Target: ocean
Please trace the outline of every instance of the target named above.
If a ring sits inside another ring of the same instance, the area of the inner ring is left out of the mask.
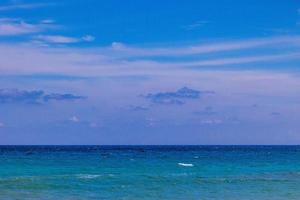
[[[90,199],[105,200],[157,200],[161,199],[176,200],[300,200],[300,146],[0,146],[0,200],[86,200]]]

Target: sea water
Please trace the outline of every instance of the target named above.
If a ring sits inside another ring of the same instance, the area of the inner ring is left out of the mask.
[[[164,199],[177,200],[219,200],[300,200],[300,146],[294,146],[0,146],[0,199],[6,200],[25,199],[60,200],[82,200],[93,199],[116,200],[120,199],[127,200],[143,199],[152,200]]]

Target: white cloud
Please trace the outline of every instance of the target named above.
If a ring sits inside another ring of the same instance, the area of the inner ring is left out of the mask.
[[[208,21],[196,21],[195,23],[184,26],[183,28],[187,30],[194,30],[204,26],[210,22]]]
[[[0,18],[0,36],[6,36],[19,35],[33,33],[39,32],[43,30],[43,27],[38,24],[31,24],[26,22],[22,20],[9,18]]]
[[[59,26],[55,25],[53,20],[43,20],[38,23],[30,23],[25,21],[25,20],[17,18],[0,18],[0,36],[15,36],[29,34],[34,34],[45,31],[50,29],[54,29],[58,27]]]
[[[222,124],[223,122],[223,120],[217,119],[210,119],[206,120],[201,120],[200,123],[203,124],[213,125],[216,124]]]
[[[42,19],[40,23],[45,24],[51,24],[55,23],[55,21],[51,19],[44,19],[43,21]]]
[[[146,123],[146,126],[149,127],[155,127],[157,124],[158,120],[157,120],[153,118],[147,118],[145,119]]]
[[[64,44],[71,43],[76,43],[80,41],[80,39],[74,37],[70,37],[59,35],[39,35],[34,38],[37,40],[42,41],[48,43],[66,43]]]
[[[30,34],[32,35],[35,34],[51,29],[57,28],[60,27],[55,24],[54,25],[54,20],[48,19],[42,20],[38,23],[30,23],[23,21],[25,20],[14,18],[0,18],[0,36],[14,36]],[[78,37],[71,37],[60,35],[36,35],[32,37],[35,39],[30,43],[38,44],[38,46],[46,46],[48,42],[49,43],[68,44],[72,43],[85,42],[91,42],[95,40],[95,37],[91,35],[86,35],[82,37],[76,38]]]
[[[235,51],[247,49],[268,47],[269,48],[274,46],[291,45],[300,45],[300,36],[283,36],[285,37],[280,37],[260,38],[240,40],[226,42],[217,42],[198,44],[191,45],[178,47],[165,47],[151,48],[143,47],[145,48],[137,47],[133,47],[127,46],[121,43],[116,42],[112,43],[112,48],[110,49],[114,52],[110,52],[108,53],[120,54],[123,56],[182,56],[204,54],[222,52],[231,51]],[[108,52],[107,49],[104,51]]]
[[[81,38],[83,41],[90,42],[95,40],[95,37],[90,35],[85,35],[87,36],[84,36]]]
[[[112,49],[117,50],[126,49],[126,47],[123,43],[117,42],[113,42],[111,45]]]
[[[155,50],[163,48],[151,48],[127,47],[121,43],[113,43],[112,46],[97,48],[86,48],[64,47],[52,46],[51,44],[65,44],[83,41],[79,38],[59,36],[48,36],[41,35],[37,37],[35,42],[42,44],[49,44],[49,46],[43,47],[32,44],[0,44],[0,72],[2,75],[7,74],[17,74],[48,73],[69,75],[92,76],[134,75],[194,74],[196,66],[203,67],[232,65],[231,67],[238,65],[240,68],[243,64],[252,63],[257,63],[259,68],[260,63],[265,62],[272,63],[280,61],[300,60],[300,53],[299,44],[297,44],[298,37],[272,38],[266,38],[264,43],[269,43],[275,45],[276,49],[284,47],[284,49],[279,53],[272,55],[272,51],[267,54],[261,51],[251,56],[244,53],[232,51],[230,56],[226,56],[212,53],[209,57],[202,57],[190,59],[185,56],[190,54],[177,54],[183,57],[185,61],[178,59],[167,62],[163,60],[155,59],[155,55],[159,52]],[[166,56],[173,55],[189,48],[184,46],[179,48],[170,49],[159,57]],[[235,46],[252,43],[246,40],[244,41],[236,41],[227,42]],[[293,50],[286,50],[287,45],[293,45]],[[223,50],[224,51],[230,51],[222,47],[219,51]],[[254,41],[264,41],[264,39],[258,39]],[[253,50],[258,49],[254,44]],[[200,47],[203,49],[209,44]],[[188,67],[193,66],[193,71]],[[145,55],[153,55],[151,58]],[[293,44],[289,43],[293,40]]]
[[[300,60],[300,50],[299,52],[289,53],[275,55],[249,56],[242,57],[228,58],[214,59],[195,62],[177,63],[177,65],[194,66],[216,66],[234,64],[243,64],[259,62],[276,61],[292,59],[295,59]]]
[[[69,120],[76,123],[80,121],[78,117],[74,116],[72,116]]]
[[[87,35],[80,38],[75,37],[71,37],[60,35],[39,35],[34,37],[36,41],[38,41],[47,43],[51,43],[68,44],[82,42],[90,42],[96,39],[92,36],[91,35]]]
[[[25,4],[21,4],[16,3],[8,5],[0,6],[0,11],[7,11],[11,10],[24,9],[31,9],[47,6],[53,5],[54,4],[46,3],[48,4],[44,3],[39,3]]]
[[[55,21],[51,19],[46,19],[42,20],[37,23],[29,23],[22,19],[16,18],[0,18],[0,36],[13,36],[24,35],[28,34],[33,35],[34,40],[30,42],[33,43],[38,44],[38,46],[45,46],[45,44],[50,43],[68,44],[72,43],[85,42],[91,42],[95,40],[95,37],[91,35],[87,35],[80,37],[75,37],[60,35],[35,35],[35,34],[43,32],[47,30],[60,28],[59,27],[59,26],[55,24]]]

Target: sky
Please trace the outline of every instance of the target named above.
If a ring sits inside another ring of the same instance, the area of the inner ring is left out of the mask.
[[[0,145],[29,145],[46,144],[69,145],[89,144],[108,145],[144,145],[151,144],[160,145],[183,144],[223,145],[300,144],[300,0],[284,0],[280,1],[268,0],[188,0],[184,1],[126,0],[0,0]]]

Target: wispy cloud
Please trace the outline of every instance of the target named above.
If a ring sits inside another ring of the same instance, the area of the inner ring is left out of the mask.
[[[81,38],[82,41],[91,42],[95,40],[95,37],[90,35],[86,35]]]
[[[202,54],[215,53],[220,52],[233,51],[263,47],[267,47],[269,48],[275,45],[279,46],[286,45],[300,45],[300,36],[285,36],[283,37],[279,37],[261,38],[241,40],[232,41],[224,42],[217,42],[197,44],[180,47],[151,48],[145,48],[133,47],[127,46],[121,43],[114,42],[112,45],[111,51],[116,54],[120,54],[124,56],[181,56]]]
[[[0,73],[8,75],[53,74],[59,75],[80,76],[110,76],[131,75],[138,76],[142,75],[169,74],[181,73],[190,74],[194,73],[196,67],[215,67],[230,66],[234,68],[237,65],[241,66],[245,64],[254,63],[272,63],[282,61],[300,60],[300,37],[295,36],[244,40],[232,41],[227,42],[199,45],[197,49],[187,46],[168,48],[129,47],[121,43],[114,43],[113,46],[94,48],[96,47],[81,48],[69,47],[58,45],[61,44],[69,44],[75,42],[82,41],[83,38],[66,37],[62,36],[56,37],[46,37],[42,35],[36,38],[37,43],[49,45],[45,47],[36,45],[31,43],[19,44],[4,44],[0,45]],[[251,49],[251,56],[240,50],[245,49]],[[198,55],[191,58],[190,55],[194,55],[197,51]],[[204,55],[200,56],[202,51],[210,56]],[[170,59],[170,57],[177,55],[176,59]],[[265,45],[269,51],[265,51]],[[220,54],[216,52],[221,52],[227,54]],[[242,49],[237,51],[237,47]],[[169,59],[160,59],[165,57]]]
[[[211,125],[222,124],[223,122],[223,120],[219,119],[205,119],[207,120],[202,120],[201,119],[200,124]]]
[[[130,107],[129,105],[129,110],[134,111],[145,111],[149,110],[149,108],[144,106],[137,106],[131,105]]]
[[[71,94],[60,94],[56,93],[48,94],[41,90],[35,90],[29,91],[25,90],[13,89],[0,89],[0,103],[22,103],[37,104],[50,101],[50,100],[59,101],[69,101],[81,99],[85,99],[86,98],[82,96],[78,96]]]
[[[0,11],[7,11],[21,9],[32,9],[48,6],[55,5],[52,3],[32,3],[28,4],[24,3],[14,3],[12,4],[0,6]]]
[[[51,93],[53,94],[48,94],[43,96],[43,101],[52,101],[50,100],[57,101],[63,101],[68,100],[66,101],[74,100],[85,99],[85,97],[71,94],[67,94]]]
[[[61,121],[60,120],[59,125],[64,125],[65,127],[65,125],[69,126],[70,125],[80,127],[84,127],[86,131],[86,128],[91,128],[93,129],[98,128],[102,128],[103,124],[102,124],[98,122],[91,121],[82,119],[78,116],[76,115],[74,115],[72,116],[66,120]]]
[[[56,23],[55,25],[55,21],[50,19],[46,19],[42,20],[37,23],[30,23],[25,21],[25,20],[17,18],[0,18],[0,36],[9,36],[30,35],[34,40],[30,42],[41,46],[45,46],[47,44],[67,44],[83,42],[91,42],[95,40],[95,37],[91,35],[85,35],[81,37],[73,37],[61,35],[41,35],[41,31],[42,32],[46,32],[47,30],[56,29],[60,27]],[[40,34],[40,35],[36,35],[36,34]]]
[[[210,115],[214,115],[218,113],[212,109],[214,108],[210,107],[212,106],[208,106],[203,109],[204,110],[199,111],[195,111],[194,114],[199,115],[204,115],[202,116]]]
[[[181,65],[192,66],[216,66],[234,64],[243,64],[259,62],[276,61],[280,60],[293,59],[299,59],[300,57],[300,52],[293,52],[295,53],[290,53],[274,55],[265,55],[259,56],[261,55],[255,56],[246,56],[244,57],[228,58],[214,59],[201,61],[197,62],[194,62],[180,63]]]
[[[4,18],[0,18],[0,36],[5,36],[20,35],[32,33],[36,33],[42,31],[44,27],[43,27],[39,24],[34,24],[28,23],[22,20],[18,19]]]
[[[85,41],[86,42],[90,42],[94,40],[96,38],[92,37],[94,36],[88,35],[78,38],[74,37],[70,37],[61,35],[40,35],[33,37],[38,41],[48,43],[56,43],[65,44],[76,43]]]
[[[49,43],[76,43],[80,41],[80,39],[79,38],[63,36],[61,35],[38,35],[40,36],[36,36],[35,39],[41,41]]]
[[[185,100],[192,99],[197,99],[204,95],[210,94],[214,94],[214,92],[212,91],[202,91],[191,89],[187,87],[183,87],[174,92],[164,92],[154,93],[150,93],[143,97],[147,98],[145,99],[150,99],[152,103],[163,104],[172,104],[181,105],[185,103]]]
[[[190,30],[194,30],[204,26],[210,22],[208,21],[197,21],[193,23],[182,27],[185,28],[183,29],[190,31]]]
[[[79,118],[76,116],[71,116],[73,117],[69,118],[69,121],[76,123],[80,122]]]
[[[55,21],[51,19],[43,19],[45,20],[41,20],[40,23],[45,24],[51,24],[55,23]]]

